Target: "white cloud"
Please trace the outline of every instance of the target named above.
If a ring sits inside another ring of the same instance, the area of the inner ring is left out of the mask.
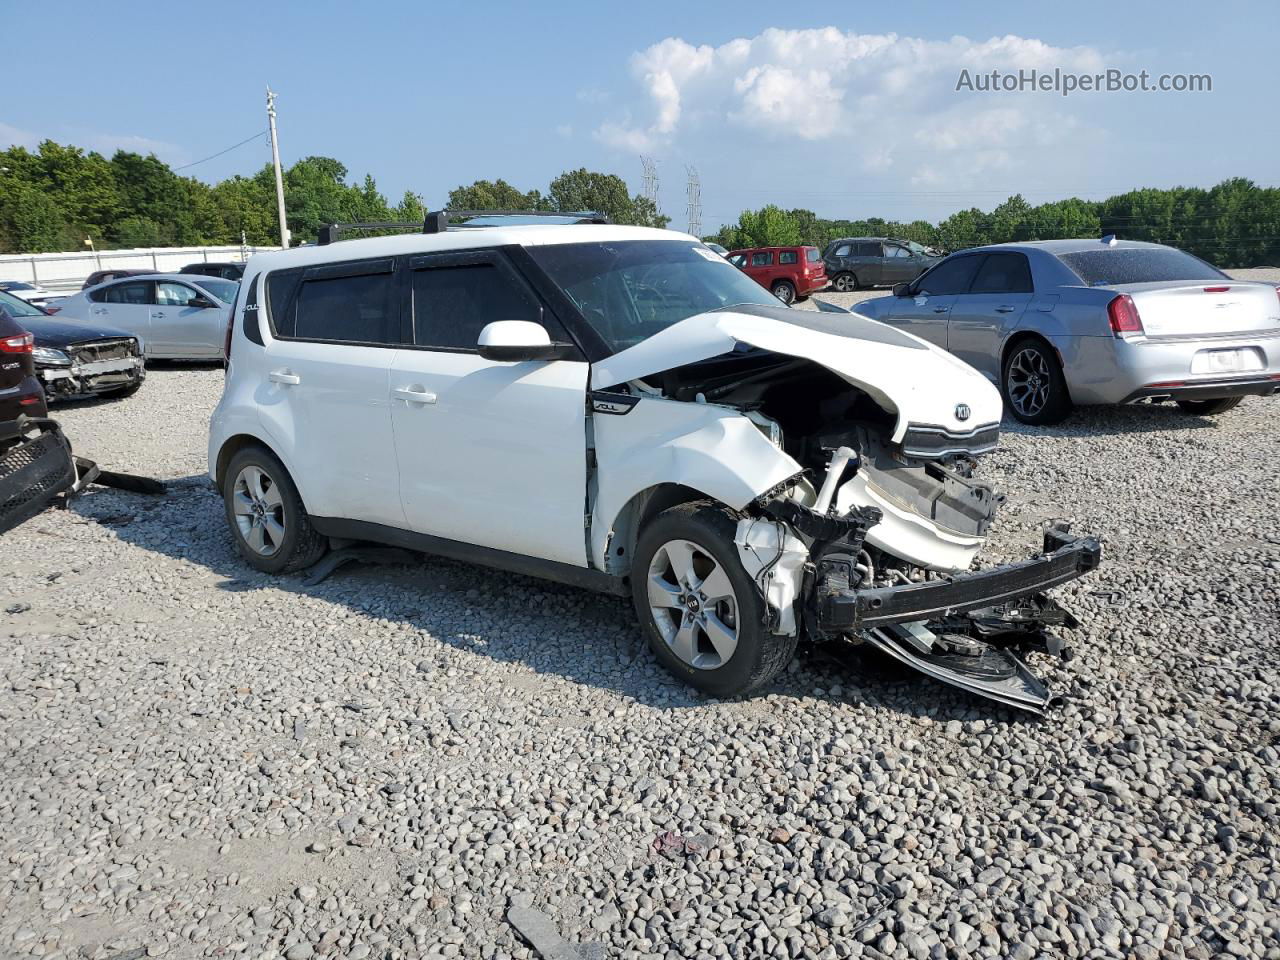
[[[161,159],[172,164],[180,164],[190,159],[187,151],[179,145],[138,135],[91,132],[80,130],[68,131],[63,134],[27,131],[0,121],[0,147],[19,146],[34,150],[44,139],[52,139],[57,142],[79,146],[87,150],[97,151],[108,157],[118,149],[144,154],[154,153]]]
[[[686,136],[738,129],[757,137],[819,141],[855,140],[852,156],[866,171],[883,171],[924,148],[942,157],[931,169],[916,172],[917,179],[942,175],[943,170],[973,174],[1005,168],[1021,148],[1056,143],[1073,127],[1061,104],[1036,94],[961,94],[954,90],[960,71],[1013,71],[1030,68],[1093,72],[1102,68],[1102,54],[1089,47],[1056,47],[1034,38],[1004,36],[978,42],[960,36],[936,41],[890,34],[857,34],[832,27],[802,30],[768,28],[755,37],[735,39],[718,46],[696,46],[673,36],[632,55],[631,70],[642,91],[644,120],[637,122],[624,110],[596,127],[596,139],[625,151],[659,151]]]
[[[0,148],[15,146],[33,148],[38,145],[40,138],[35,134],[0,121]]]

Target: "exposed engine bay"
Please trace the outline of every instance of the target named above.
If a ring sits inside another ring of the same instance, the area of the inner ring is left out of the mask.
[[[742,507],[735,541],[743,564],[767,600],[774,633],[822,641],[867,645],[936,679],[1020,709],[1043,713],[1054,697],[1027,667],[1022,655],[1035,652],[1067,657],[1066,645],[1048,628],[1073,628],[1077,621],[1043,591],[1084,574],[1100,563],[1101,548],[1095,539],[1071,537],[1066,523],[1047,528],[1041,553],[1026,562],[978,570],[975,559],[1005,498],[977,476],[978,458],[998,443],[998,421],[968,429],[949,429],[933,424],[901,424],[897,413],[814,360],[739,346],[734,352],[661,372],[626,384],[625,394],[735,411],[799,468]]]

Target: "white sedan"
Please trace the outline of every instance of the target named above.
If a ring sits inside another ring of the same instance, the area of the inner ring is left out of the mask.
[[[60,301],[49,309],[65,320],[109,324],[136,336],[142,341],[146,359],[221,359],[227,326],[239,283],[218,278],[171,274],[123,278],[90,288]]]

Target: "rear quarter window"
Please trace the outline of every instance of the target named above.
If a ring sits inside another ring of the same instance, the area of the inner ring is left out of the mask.
[[[821,258],[817,248],[810,247],[805,249],[806,259],[809,262],[816,262]]]
[[[1087,286],[1105,286],[1148,282],[1217,280],[1224,279],[1226,275],[1206,262],[1183,251],[1172,248],[1106,248],[1102,249],[1062,254],[1058,256]]]

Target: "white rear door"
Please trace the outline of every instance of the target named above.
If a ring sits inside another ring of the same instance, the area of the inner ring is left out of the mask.
[[[269,273],[266,283],[271,332],[254,364],[258,416],[281,449],[308,511],[315,516],[363,521],[404,528],[388,389],[390,371],[402,336],[393,260],[380,259]]]
[[[482,327],[498,320],[526,320],[544,324],[554,341],[568,339],[529,287],[499,252],[483,250],[412,258],[405,284],[405,312],[412,317],[414,344],[395,354],[389,392],[400,473],[400,491],[409,528],[424,534],[578,566],[586,566],[586,465],[585,410],[588,364],[583,360],[500,362],[481,358],[475,346]]]

